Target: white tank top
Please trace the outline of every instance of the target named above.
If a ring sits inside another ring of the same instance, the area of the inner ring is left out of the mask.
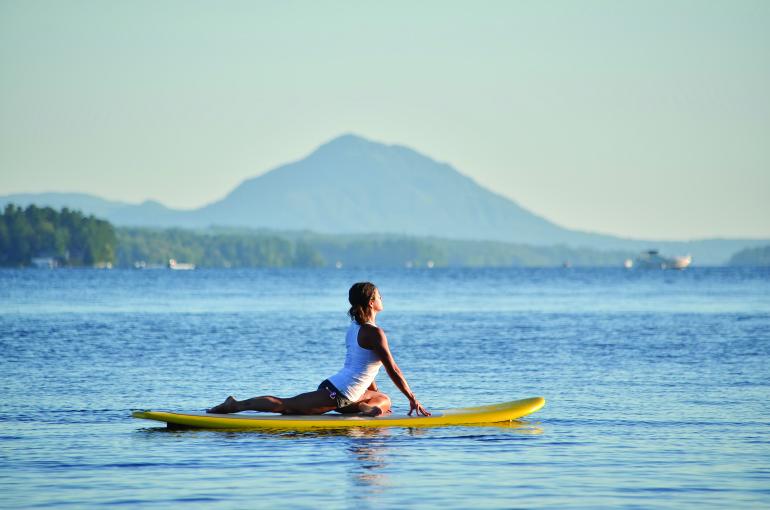
[[[347,331],[346,336],[346,355],[344,367],[339,372],[328,379],[344,396],[354,402],[359,400],[374,380],[382,363],[376,353],[372,350],[364,349],[358,345],[358,335],[361,325],[353,321]],[[375,323],[366,323],[375,326]]]

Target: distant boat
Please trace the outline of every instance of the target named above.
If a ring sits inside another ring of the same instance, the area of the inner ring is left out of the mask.
[[[191,270],[195,269],[195,265],[191,263],[182,263],[178,262],[174,259],[169,259],[168,268],[174,270]]]
[[[692,255],[687,255],[685,256],[675,256],[670,259],[672,264],[670,267],[673,269],[683,269],[687,267],[691,264],[692,260]]]
[[[656,250],[649,250],[640,254],[632,265],[633,266],[643,269],[684,269],[690,265],[692,261],[691,255],[683,256],[676,256],[669,258],[663,256]]]

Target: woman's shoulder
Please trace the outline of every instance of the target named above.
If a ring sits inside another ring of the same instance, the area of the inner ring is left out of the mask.
[[[379,327],[373,324],[362,324],[357,336],[359,345],[367,349],[372,349],[387,344],[387,340],[384,331]]]
[[[372,323],[365,323],[360,326],[359,337],[380,338],[384,338],[385,334],[384,330],[377,325]]]

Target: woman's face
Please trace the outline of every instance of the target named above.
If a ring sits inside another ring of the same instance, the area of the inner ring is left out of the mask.
[[[373,311],[378,312],[383,310],[383,305],[381,296],[379,290],[375,289],[373,298],[370,302],[370,306]]]

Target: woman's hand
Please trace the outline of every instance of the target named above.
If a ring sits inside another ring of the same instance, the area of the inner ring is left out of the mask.
[[[431,413],[426,410],[415,397],[409,399],[410,403],[410,410],[408,414],[410,417],[414,411],[416,412],[416,416],[422,415],[425,416],[431,416]]]

